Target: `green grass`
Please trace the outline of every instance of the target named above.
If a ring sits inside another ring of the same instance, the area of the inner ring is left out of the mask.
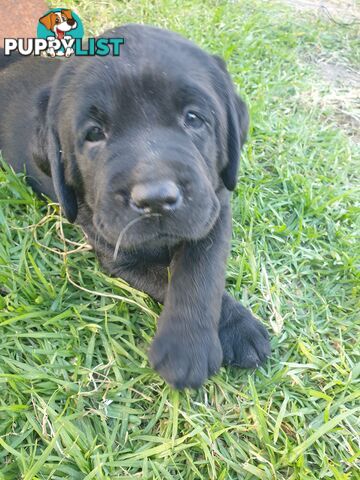
[[[161,308],[147,296],[102,273],[80,230],[62,220],[56,205],[49,206],[35,197],[20,175],[16,176],[7,169],[0,171],[0,297],[0,480],[65,479],[230,479],[333,480],[359,479],[359,336],[359,177],[359,150],[336,119],[331,105],[317,106],[307,102],[310,90],[321,87],[316,67],[304,59],[328,55],[356,68],[356,26],[342,27],[303,11],[299,16],[281,4],[254,2],[137,0],[129,2],[53,1],[53,6],[76,7],[90,36],[106,27],[133,21],[150,23],[176,30],[227,60],[233,78],[250,106],[252,122],[250,136],[242,161],[238,188],[233,197],[233,238],[227,278],[229,291],[262,318],[272,334],[273,357],[257,372],[224,368],[199,391],[175,392],[149,366],[146,353]]]

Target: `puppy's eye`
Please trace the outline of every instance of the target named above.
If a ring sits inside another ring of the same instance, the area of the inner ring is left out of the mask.
[[[184,125],[189,128],[197,129],[201,128],[204,124],[205,123],[203,119],[196,113],[192,111],[188,111],[185,115],[184,121]]]
[[[85,140],[91,142],[97,142],[101,141],[105,139],[105,133],[100,127],[94,126],[89,129],[86,134]]]

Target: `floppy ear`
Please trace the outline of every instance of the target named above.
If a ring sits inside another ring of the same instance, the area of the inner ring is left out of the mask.
[[[51,91],[51,87],[45,87],[39,93],[36,100],[36,110],[37,110],[35,122],[36,126],[35,131],[35,139],[33,147],[33,152],[34,160],[41,170],[52,178],[53,186],[59,202],[68,220],[72,223],[76,220],[78,209],[77,199],[74,189],[66,183],[65,176],[65,171],[62,152],[57,132],[54,128],[48,125],[46,114]]]
[[[52,30],[54,26],[55,22],[54,18],[55,14],[52,12],[51,12],[46,15],[40,18],[39,21],[41,23],[49,30]]]
[[[72,19],[72,13],[70,9],[62,9],[61,12],[67,19]]]
[[[64,211],[65,215],[69,221],[69,222],[74,223],[77,216],[78,208],[76,195],[74,189],[66,183],[65,176],[65,171],[62,153],[57,133],[50,127],[48,142],[48,157],[50,162],[51,174],[55,191],[60,204]]]
[[[226,91],[226,105],[227,127],[227,163],[220,174],[226,188],[231,191],[235,189],[240,158],[240,152],[246,140],[249,126],[249,117],[246,105],[236,93],[231,79],[227,71],[225,62],[219,56],[214,56],[215,61],[225,75]]]
[[[233,93],[233,98],[231,99],[227,108],[227,115],[228,131],[227,136],[228,158],[228,163],[222,171],[221,173],[221,177],[227,189],[231,191],[235,189],[236,184],[240,158],[241,149],[246,140],[247,136],[249,121],[248,111],[246,106],[239,96]]]

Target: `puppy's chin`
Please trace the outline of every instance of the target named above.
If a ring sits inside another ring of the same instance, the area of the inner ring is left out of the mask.
[[[125,232],[126,227],[122,228],[119,226],[118,231],[114,231],[114,227],[108,225],[100,220],[94,220],[94,226],[97,235],[104,240],[113,251],[115,256],[117,256],[116,252],[151,251],[167,248],[173,248],[180,244],[184,239],[176,235],[168,234],[161,232],[147,232],[143,230],[137,231],[130,234]]]
[[[197,241],[207,236],[213,227],[219,215],[220,209],[220,204],[216,196],[211,203],[207,212],[201,212],[202,216],[195,221],[184,223],[184,221],[177,221],[176,214],[172,217],[167,218],[157,214],[152,214],[140,216],[133,216],[127,219],[115,217],[109,220],[108,215],[98,213],[94,213],[93,218],[93,224],[98,235],[102,238],[115,249],[122,250],[132,250],[138,248],[149,248],[153,249],[165,247],[173,247],[185,241]]]

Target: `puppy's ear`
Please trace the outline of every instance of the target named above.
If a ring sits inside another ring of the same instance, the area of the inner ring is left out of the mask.
[[[46,15],[40,18],[39,21],[41,23],[49,30],[52,30],[55,24],[55,17],[56,15],[52,12],[51,12]]]
[[[214,56],[215,61],[225,75],[226,91],[226,101],[227,127],[227,163],[220,174],[226,188],[231,191],[235,189],[240,158],[240,152],[246,140],[249,126],[249,117],[246,105],[236,93],[231,79],[227,71],[225,62],[219,56]]]
[[[35,139],[33,149],[34,160],[41,170],[52,178],[53,186],[59,202],[68,220],[72,223],[76,220],[78,209],[77,199],[74,189],[66,183],[65,176],[65,171],[62,152],[57,132],[54,127],[50,126],[46,115],[51,92],[51,87],[45,87],[39,92],[36,102],[36,108],[37,112],[35,122],[36,126],[35,133]]]
[[[76,219],[78,211],[77,198],[74,189],[66,183],[65,176],[65,169],[63,161],[63,156],[58,137],[57,132],[50,128],[48,142],[48,156],[50,164],[52,178],[55,191],[60,204],[64,211],[65,215],[69,221],[69,222],[74,223]]]
[[[67,19],[72,19],[72,14],[71,10],[67,9],[62,9],[61,12]]]
[[[227,107],[227,114],[228,132],[227,136],[228,158],[228,163],[222,171],[221,173],[221,177],[227,189],[231,191],[235,189],[237,181],[237,177],[241,150],[246,140],[247,136],[249,121],[248,111],[246,105],[236,93],[233,93],[233,98],[229,100],[229,103]]]

